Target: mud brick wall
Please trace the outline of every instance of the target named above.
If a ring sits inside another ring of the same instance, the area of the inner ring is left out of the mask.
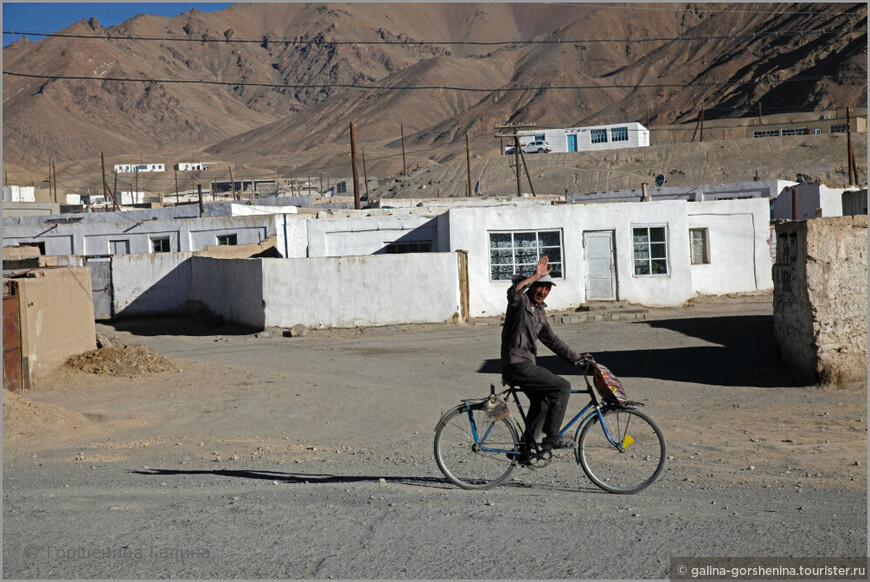
[[[867,378],[867,215],[785,222],[777,225],[777,258],[773,268],[774,290],[774,329],[780,357],[807,382],[836,383]]]

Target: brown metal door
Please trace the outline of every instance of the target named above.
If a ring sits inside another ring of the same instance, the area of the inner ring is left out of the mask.
[[[19,317],[19,296],[16,294],[3,295],[3,387],[11,391],[18,391],[23,388],[22,379],[20,322]],[[13,294],[18,290],[13,285],[8,285]]]

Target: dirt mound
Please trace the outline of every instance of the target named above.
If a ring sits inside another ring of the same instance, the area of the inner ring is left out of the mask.
[[[140,344],[132,344],[121,347],[112,346],[83,353],[69,358],[65,364],[66,368],[99,375],[133,377],[154,373],[171,371],[175,372],[180,371],[182,366],[179,362],[167,358]]]
[[[90,425],[91,421],[81,414],[72,410],[50,404],[34,401],[4,389],[2,405],[3,429],[4,440],[13,440],[19,436],[40,435],[60,430],[81,429]]]

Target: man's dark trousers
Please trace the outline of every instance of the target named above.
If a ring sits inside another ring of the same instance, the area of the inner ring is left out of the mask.
[[[503,377],[510,385],[519,386],[530,400],[530,404],[527,416],[527,425],[525,437],[527,443],[533,442],[535,434],[541,429],[547,436],[558,437],[569,399],[571,387],[568,381],[546,369],[527,362],[521,362],[503,366]]]

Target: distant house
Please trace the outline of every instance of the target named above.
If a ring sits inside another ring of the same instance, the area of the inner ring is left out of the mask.
[[[117,173],[150,172],[161,172],[165,171],[165,165],[158,163],[148,163],[150,164],[141,163],[139,164],[114,164],[114,172]]]
[[[834,188],[816,183],[797,184],[783,188],[780,193],[771,203],[771,214],[773,220],[787,220],[791,219],[806,220],[822,217],[835,217],[851,215],[867,214],[867,189],[845,188]],[[796,200],[798,209],[792,208]]]
[[[747,128],[747,137],[782,137],[804,135],[817,135],[833,133],[848,133],[847,118],[832,118],[828,116],[821,116],[819,120],[799,121],[793,121],[760,125],[752,125]],[[851,116],[852,132],[867,133],[867,118],[860,116]]]
[[[546,141],[554,153],[607,150],[614,149],[637,147],[648,147],[650,143],[650,133],[647,128],[636,122],[626,123],[557,129],[547,129],[520,131],[519,145],[523,146],[534,141],[541,140]]]
[[[174,170],[181,171],[203,171],[209,169],[209,164],[204,162],[179,162],[174,165]]]

